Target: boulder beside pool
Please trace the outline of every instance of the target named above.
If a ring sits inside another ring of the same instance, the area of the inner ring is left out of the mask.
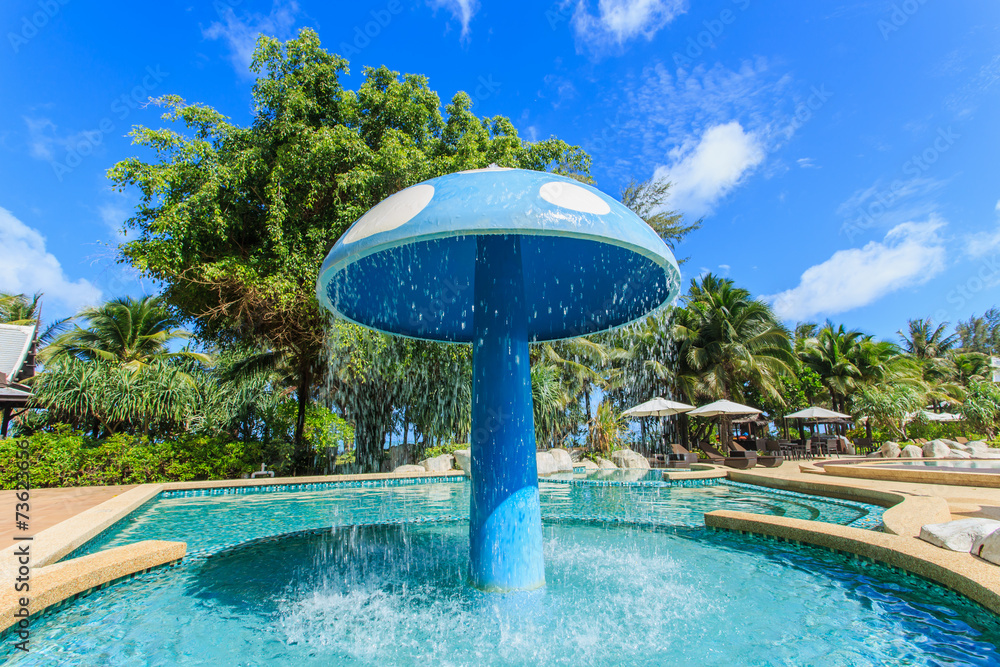
[[[445,472],[450,470],[453,468],[454,458],[451,454],[444,454],[442,455],[426,459],[419,462],[419,465],[423,466],[427,472]]]
[[[607,459],[599,457],[597,461],[598,468],[601,470],[613,470],[618,469],[618,466],[613,462]]]
[[[408,464],[397,467],[393,470],[393,474],[422,474],[427,472],[426,468],[421,465]]]
[[[947,445],[940,440],[934,440],[924,445],[922,449],[924,457],[931,458],[947,458],[949,455],[951,450]]]
[[[570,454],[567,450],[560,448],[553,448],[548,451],[553,457],[555,461],[556,467],[559,472],[572,472],[574,465]]]
[[[899,458],[901,451],[900,445],[898,443],[891,441],[886,441],[879,450],[882,458]]]
[[[919,538],[944,549],[962,552],[970,552],[977,540],[991,534],[1000,529],[1000,521],[981,518],[969,518],[942,523],[925,525],[921,529]]]
[[[971,551],[972,554],[990,562],[995,564],[1000,565],[1000,530],[996,530],[992,532],[977,538],[974,542]]]
[[[648,461],[644,456],[630,449],[623,449],[612,452],[611,459],[618,468],[633,469],[651,469]]]
[[[453,451],[456,465],[468,476],[471,476],[471,450],[465,449]]]
[[[547,452],[536,452],[536,460],[537,474],[539,477],[553,474],[559,471],[554,457],[550,452],[546,451]]]
[[[902,448],[900,456],[903,458],[923,458],[923,451],[919,446],[910,444]]]

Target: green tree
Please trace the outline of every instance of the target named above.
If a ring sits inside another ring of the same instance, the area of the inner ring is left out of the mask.
[[[903,341],[903,348],[905,352],[920,360],[933,359],[942,357],[959,343],[959,338],[957,334],[947,335],[948,323],[943,323],[935,327],[930,317],[923,319],[913,319],[908,321],[908,328],[906,332],[901,330],[897,332]]]
[[[990,355],[1000,354],[1000,309],[991,308],[981,316],[971,316],[968,321],[960,322],[956,327],[956,333],[959,338],[959,344],[963,352],[979,353]]]
[[[208,341],[243,341],[286,355],[294,373],[299,408],[294,440],[302,441],[306,406],[326,372],[326,321],[315,296],[315,281],[323,258],[342,233],[367,210],[395,192],[430,177],[491,164],[586,175],[590,160],[581,150],[554,138],[536,142],[522,141],[509,118],[476,118],[469,95],[458,92],[442,114],[440,100],[423,75],[400,75],[385,68],[366,68],[358,91],[344,89],[341,79],[348,74],[348,61],[323,49],[315,32],[305,29],[287,43],[261,36],[253,57],[253,122],[247,128],[233,124],[219,111],[169,96],[159,100],[168,109],[164,119],[184,125],[189,136],[167,129],[134,128],[133,143],[154,153],[152,159],[130,158],[115,165],[108,173],[117,189],[137,189],[140,203],[126,225],[136,236],[121,246],[121,259],[164,285],[164,299],[185,318],[195,318],[198,334]],[[388,422],[381,407],[372,406],[373,425],[355,424],[364,451],[373,451]],[[355,419],[368,419],[358,405]]]
[[[73,329],[60,335],[42,351],[40,357],[46,363],[68,358],[90,361],[102,361],[123,366],[131,371],[141,370],[153,362],[175,359],[187,359],[210,364],[208,355],[187,350],[171,351],[170,344],[190,338],[190,334],[179,328],[181,322],[173,316],[159,297],[146,296],[139,299],[128,297],[117,298],[99,306],[84,309],[74,319],[85,321],[85,326],[76,325]]]
[[[692,232],[702,228],[702,219],[689,224],[683,219],[683,214],[667,209],[667,203],[671,182],[648,180],[640,182],[633,179],[621,190],[620,197],[621,202],[649,224],[666,243],[672,249]]]
[[[701,398],[743,401],[749,386],[761,395],[781,401],[781,376],[791,374],[796,364],[788,331],[777,321],[769,306],[751,296],[747,290],[734,286],[733,281],[708,274],[699,281],[693,279],[688,293],[683,299],[684,308],[678,308],[674,315],[673,334],[679,344],[679,385],[691,403]],[[729,422],[723,417],[722,432],[728,432]]]

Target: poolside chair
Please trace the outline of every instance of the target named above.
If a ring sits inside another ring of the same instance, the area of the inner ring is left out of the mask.
[[[755,451],[745,449],[738,443],[734,441],[732,443],[734,451],[746,453],[755,455],[758,463],[765,467],[775,467],[780,466],[784,459],[780,454],[761,454]]]
[[[699,447],[708,457],[712,463],[738,469],[749,469],[755,467],[757,462],[757,458],[755,454],[751,452],[744,452],[748,455],[738,456],[726,456],[707,442],[700,442]]]
[[[667,458],[667,467],[687,467],[693,463],[697,463],[699,456],[695,453],[691,452],[679,444],[674,443],[670,445],[671,449],[671,453]]]

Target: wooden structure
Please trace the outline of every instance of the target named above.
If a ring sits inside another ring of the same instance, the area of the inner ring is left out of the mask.
[[[0,324],[0,438],[6,438],[11,419],[27,408],[31,395],[29,387],[22,383],[35,374],[37,347],[37,326],[24,326]]]

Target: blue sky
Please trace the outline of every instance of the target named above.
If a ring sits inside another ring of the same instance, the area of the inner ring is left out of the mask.
[[[956,322],[995,305],[1000,276],[1000,5],[994,0],[928,0],[765,3],[761,0],[584,0],[498,3],[485,0],[393,0],[349,3],[229,1],[143,4],[73,0],[7,0],[0,9],[0,91],[0,291],[46,292],[46,315],[54,317],[120,294],[156,290],[114,264],[115,246],[135,195],[111,191],[105,173],[114,162],[137,153],[125,135],[133,124],[161,126],[160,109],[144,106],[148,97],[171,93],[215,107],[239,122],[249,122],[251,78],[246,66],[258,31],[288,39],[304,26],[316,29],[327,48],[351,61],[350,88],[358,85],[362,66],[385,64],[400,72],[425,74],[444,102],[460,89],[473,95],[477,114],[510,116],[526,139],[557,136],[590,152],[598,187],[615,195],[629,179],[666,178],[674,183],[671,205],[705,225],[679,248],[685,280],[709,270],[728,276],[769,301],[786,321],[833,319],[889,339],[911,316]]]

